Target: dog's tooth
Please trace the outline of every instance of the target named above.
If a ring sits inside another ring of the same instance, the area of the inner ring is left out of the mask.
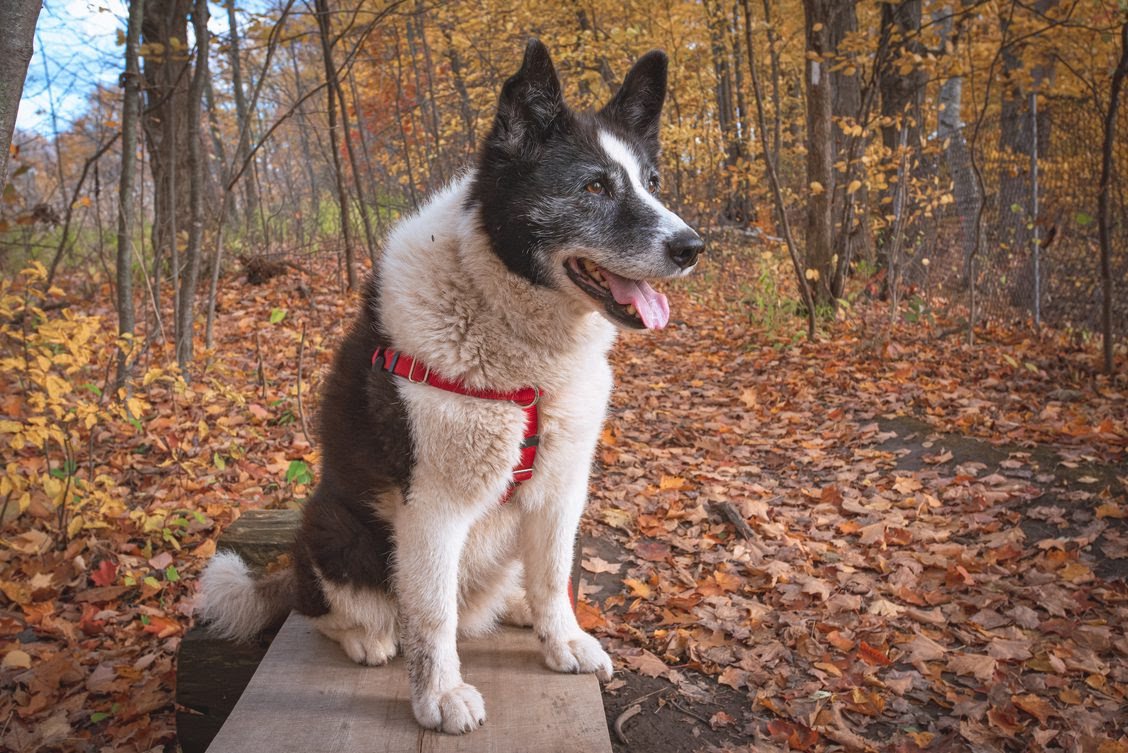
[[[631,315],[636,315],[637,313],[635,306],[633,304],[629,304],[626,308],[626,311]]]

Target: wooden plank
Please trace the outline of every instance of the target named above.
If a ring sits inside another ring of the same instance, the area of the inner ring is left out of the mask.
[[[405,662],[400,657],[383,667],[365,668],[350,661],[337,644],[318,634],[307,619],[292,614],[280,631],[236,707],[208,749],[208,753],[307,753],[311,751],[358,753],[612,753],[598,681],[593,675],[564,675],[547,669],[532,631],[505,627],[490,637],[460,642],[464,679],[478,688],[486,702],[487,724],[467,735],[450,736],[421,729],[412,716]]]

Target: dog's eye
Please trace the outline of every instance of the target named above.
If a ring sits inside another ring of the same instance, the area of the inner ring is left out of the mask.
[[[649,179],[647,187],[651,193],[657,193],[660,187],[660,178],[656,175],[652,175]]]
[[[599,180],[595,180],[588,183],[584,188],[587,192],[599,195],[608,195],[609,191],[603,181]]]

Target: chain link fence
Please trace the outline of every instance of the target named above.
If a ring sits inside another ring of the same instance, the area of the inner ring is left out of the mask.
[[[951,189],[952,200],[923,214],[905,265],[904,281],[925,291],[936,306],[967,306],[974,294],[977,320],[1025,321],[1094,332],[1101,330],[1102,292],[1097,208],[1104,121],[1091,102],[1067,99],[1031,97],[1009,117],[995,116],[979,125],[975,157],[983,181],[982,240],[978,253],[974,252],[979,200],[971,157],[973,126],[964,127],[962,135],[931,156],[945,190]],[[1113,331],[1118,340],[1128,335],[1128,110],[1120,109],[1114,148],[1110,204]]]

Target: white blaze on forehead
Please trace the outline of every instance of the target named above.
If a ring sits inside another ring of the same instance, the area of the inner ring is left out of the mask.
[[[631,188],[640,199],[658,213],[664,227],[672,232],[688,227],[682,219],[668,209],[646,189],[641,179],[642,167],[640,161],[632,150],[621,140],[607,131],[600,131],[600,143],[608,157],[623,167],[628,177]]]

